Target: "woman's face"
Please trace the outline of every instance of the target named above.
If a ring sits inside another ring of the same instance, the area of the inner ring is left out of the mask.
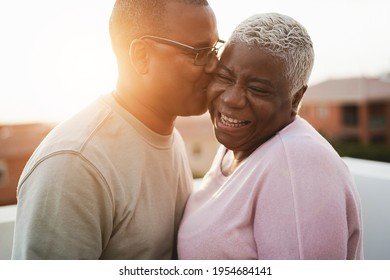
[[[221,144],[236,153],[240,152],[246,157],[262,144],[294,120],[295,114],[292,106],[297,106],[290,96],[289,92],[290,84],[282,74],[284,70],[284,64],[270,55],[257,48],[250,49],[247,45],[242,43],[229,45],[224,51],[217,69],[215,77],[209,86],[207,95],[208,107],[214,127],[216,137]]]

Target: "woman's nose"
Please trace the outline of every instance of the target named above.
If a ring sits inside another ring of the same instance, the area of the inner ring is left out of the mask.
[[[224,89],[226,90],[220,95],[221,100],[227,105],[230,107],[235,108],[241,108],[245,106],[246,102],[245,92],[236,85]]]

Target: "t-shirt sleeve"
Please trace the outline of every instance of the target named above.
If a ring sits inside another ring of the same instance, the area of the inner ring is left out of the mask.
[[[49,156],[34,166],[21,181],[18,190],[18,202],[14,236],[13,259],[98,259],[103,249],[106,245],[112,232],[113,216],[113,204],[112,197],[106,182],[100,172],[87,160],[77,153],[68,152]]]

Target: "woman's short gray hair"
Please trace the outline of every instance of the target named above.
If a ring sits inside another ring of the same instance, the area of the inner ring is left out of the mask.
[[[266,13],[264,14],[257,14],[250,17],[239,24],[233,32],[226,45],[237,42],[243,43],[257,47],[284,62],[285,68],[284,76],[291,82],[290,94],[294,94],[303,86],[307,84],[314,62],[314,53],[312,41],[305,28],[299,22],[288,16],[276,13]]]

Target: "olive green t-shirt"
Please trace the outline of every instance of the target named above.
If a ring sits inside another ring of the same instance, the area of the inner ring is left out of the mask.
[[[72,118],[56,127],[43,141],[29,160],[21,176],[18,188],[18,201],[12,259],[171,259],[176,249],[176,235],[185,204],[192,187],[192,178],[182,139],[176,129],[170,136],[162,136],[152,131],[117,104],[111,95],[105,95]]]

